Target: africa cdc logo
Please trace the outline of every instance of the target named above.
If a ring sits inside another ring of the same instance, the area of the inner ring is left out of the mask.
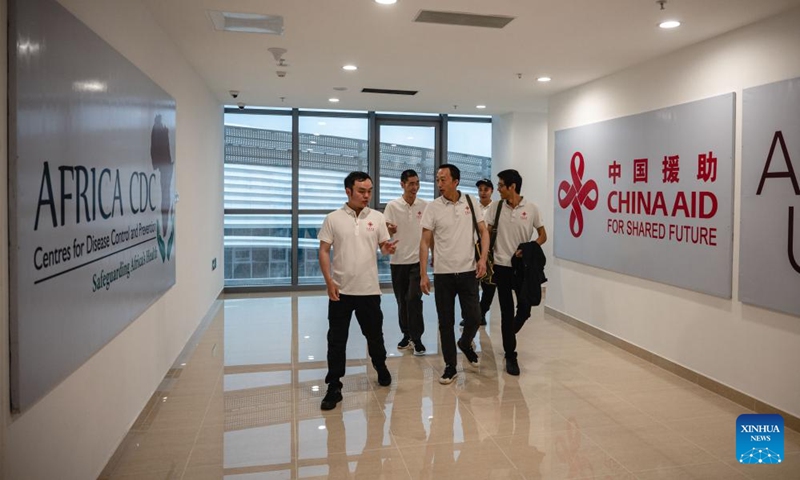
[[[784,421],[781,415],[775,414],[742,414],[737,418],[736,427],[736,449],[737,461],[742,464],[781,464],[784,456]]]
[[[157,222],[157,241],[162,262],[169,260],[174,244],[174,219],[175,218],[173,184],[174,163],[171,153],[168,127],[163,124],[161,115],[156,115],[151,134],[151,155],[153,170],[160,170],[161,196],[161,209],[162,219]]]

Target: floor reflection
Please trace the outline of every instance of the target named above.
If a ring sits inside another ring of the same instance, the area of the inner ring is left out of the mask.
[[[570,478],[689,478],[695,465],[700,478],[745,478],[754,474],[733,462],[735,445],[731,432],[737,415],[747,410],[552,318],[538,308],[518,337],[521,377],[505,374],[497,304],[475,340],[482,360],[479,369],[466,366],[459,353],[459,380],[445,387],[437,382],[444,365],[438,349],[438,331],[433,297],[424,298],[426,356],[418,357],[395,348],[401,337],[393,295],[383,296],[384,335],[393,382],[389,387],[379,387],[356,321],[351,324],[342,401],[334,411],[322,412],[319,407],[325,393],[327,298],[320,295],[291,294],[229,299],[198,332],[145,408],[99,478],[274,479],[354,478],[375,479]],[[786,431],[786,466],[800,464],[800,435]],[[777,478],[793,478],[791,470],[777,466],[770,471]],[[686,425],[705,425],[701,434]]]

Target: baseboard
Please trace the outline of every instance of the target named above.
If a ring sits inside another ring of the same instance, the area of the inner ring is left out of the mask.
[[[800,433],[800,418],[770,405],[703,375],[662,357],[564,313],[545,305],[545,313],[621,349],[668,371],[684,379],[758,413],[776,413],[782,415],[785,427]]]

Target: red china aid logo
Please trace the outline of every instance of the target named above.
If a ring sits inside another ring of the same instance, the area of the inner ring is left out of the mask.
[[[583,177],[585,165],[583,155],[579,152],[575,152],[572,157],[570,168],[572,180],[571,186],[566,180],[559,183],[558,195],[559,205],[564,209],[571,207],[569,224],[572,235],[577,238],[581,236],[583,229],[583,216],[582,207],[592,210],[597,206],[599,194],[596,182],[592,179],[583,184]]]

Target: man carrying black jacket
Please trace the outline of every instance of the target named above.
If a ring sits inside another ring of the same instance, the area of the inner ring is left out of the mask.
[[[498,231],[494,251],[494,279],[496,283],[501,312],[501,328],[506,364],[506,371],[511,375],[519,375],[520,371],[517,359],[515,310],[513,293],[514,276],[512,266],[512,257],[522,257],[522,250],[518,248],[520,244],[530,242],[533,238],[538,245],[544,244],[547,239],[545,228],[541,221],[538,207],[532,202],[528,202],[520,194],[523,179],[516,170],[510,169],[498,173],[497,190],[501,197],[501,202],[493,203],[486,215],[485,220]],[[497,225],[493,225],[497,208],[502,208]],[[531,305],[527,305],[528,311]]]

